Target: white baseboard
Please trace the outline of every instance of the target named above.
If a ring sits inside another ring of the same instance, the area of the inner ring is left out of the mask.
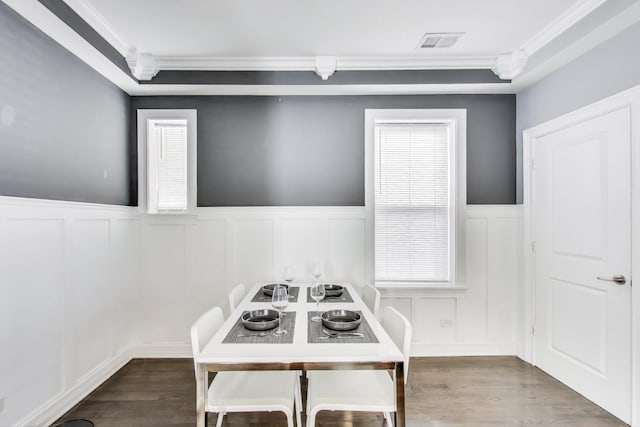
[[[96,368],[84,376],[73,386],[69,390],[54,397],[18,422],[14,427],[29,427],[50,425],[88,395],[130,361],[134,358],[188,358],[192,357],[190,344],[171,344],[169,345],[142,345],[134,346]]]
[[[14,427],[23,427],[46,426],[50,425],[77,404],[131,360],[130,353],[125,351],[112,359],[102,364],[86,375],[81,378],[78,382],[65,392],[54,397],[18,422]]]
[[[506,355],[511,356],[515,355],[515,343],[508,342],[504,343],[438,343],[434,344],[420,343],[412,343],[411,356],[414,357],[447,356],[499,356]]]
[[[192,350],[190,344],[177,343],[175,344],[145,344],[133,346],[131,349],[131,358],[192,358]]]

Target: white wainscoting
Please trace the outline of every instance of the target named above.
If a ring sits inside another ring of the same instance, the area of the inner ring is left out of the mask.
[[[0,362],[0,395],[5,410],[0,410],[0,425],[43,425],[52,422],[133,357],[190,357],[189,328],[199,315],[214,304],[227,308],[227,292],[238,283],[251,285],[262,280],[280,280],[284,266],[293,266],[296,280],[310,281],[314,262],[323,260],[326,281],[346,281],[362,287],[371,276],[364,207],[341,207],[199,208],[194,216],[139,217],[136,208],[0,197],[0,322],[3,347]],[[521,215],[517,206],[468,206],[464,211],[464,234],[458,287],[454,289],[384,290],[383,305],[395,305],[411,319],[415,332],[413,354],[422,355],[515,354],[515,288],[520,279]]]
[[[365,209],[361,207],[292,208],[286,207],[257,208],[199,208],[197,216],[156,218],[145,222],[143,236],[144,256],[142,290],[143,299],[139,305],[142,317],[139,347],[133,352],[137,356],[189,356],[189,328],[199,315],[212,305],[227,307],[226,293],[239,282],[249,286],[264,280],[280,280],[284,266],[292,266],[296,280],[310,281],[314,261],[324,261],[325,280],[350,282],[361,288],[367,281],[367,261]],[[383,305],[393,305],[408,316],[414,326],[413,355],[476,355],[515,354],[516,289],[520,279],[521,235],[521,214],[518,206],[468,206],[464,211],[464,234],[460,240],[462,257],[458,276],[460,281],[455,289],[383,290]]]
[[[133,307],[134,293],[138,285],[140,234],[134,208],[78,203],[0,197],[0,351],[0,399],[4,399],[0,416],[0,426],[21,426],[48,425],[130,360],[129,350],[133,339],[135,320]]]
[[[239,282],[251,287],[256,282],[281,280],[284,266],[292,266],[296,280],[310,281],[314,264],[318,259],[324,262],[324,281],[346,281],[361,286],[365,281],[365,234],[364,207],[321,208],[264,207],[260,208],[199,208],[196,216],[147,218],[143,227],[143,260],[141,290],[142,299],[138,305],[141,317],[139,341],[132,354],[142,357],[187,356],[191,354],[189,343],[189,329],[198,316],[214,305],[220,305],[227,311],[227,292]]]
[[[464,231],[459,243],[463,246],[458,252],[462,254],[456,288],[448,289],[440,288],[416,290],[401,290],[389,289],[383,290],[382,306],[391,305],[411,319],[414,329],[412,352],[413,356],[515,355],[516,329],[516,289],[520,281],[522,217],[520,207],[513,205],[506,206],[467,206],[464,212]]]

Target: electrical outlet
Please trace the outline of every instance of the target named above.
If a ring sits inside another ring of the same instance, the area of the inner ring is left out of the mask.
[[[440,322],[440,327],[443,328],[453,328],[454,326],[454,320],[452,319],[441,319]]]

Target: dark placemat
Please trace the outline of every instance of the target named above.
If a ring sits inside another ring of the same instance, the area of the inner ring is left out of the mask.
[[[378,339],[365,318],[363,317],[359,327],[350,331],[342,331],[345,332],[356,332],[364,334],[363,338],[351,337],[330,338],[326,339],[321,337],[327,336],[322,330],[324,329],[332,333],[334,332],[339,333],[339,331],[335,331],[328,329],[323,326],[321,321],[315,322],[310,319],[313,317],[322,313],[313,311],[308,313],[308,343],[379,343]],[[358,313],[362,316],[362,311],[355,311]]]
[[[262,286],[256,293],[250,302],[271,302],[273,297],[268,296],[263,293]],[[289,286],[289,302],[294,303],[298,301],[299,292],[301,287],[293,286]]]
[[[253,344],[257,343],[278,344],[293,343],[293,339],[295,330],[295,326],[296,312],[285,312],[285,314],[282,318],[282,328],[288,331],[287,335],[279,336],[274,335],[276,328],[263,332],[267,332],[267,336],[257,336],[262,331],[255,331],[247,329],[243,325],[240,317],[236,322],[222,342],[234,344],[241,343],[249,343]],[[243,334],[255,334],[255,336],[245,337],[237,337]]]
[[[343,292],[339,297],[325,297],[320,303],[353,303],[354,301],[350,294],[349,290],[345,286]],[[311,287],[307,287],[307,303],[316,303],[311,297]]]

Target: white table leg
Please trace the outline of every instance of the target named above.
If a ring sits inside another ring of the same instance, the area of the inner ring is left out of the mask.
[[[208,386],[206,379],[206,373],[205,369],[202,365],[198,364],[197,374],[198,376],[198,382],[199,387],[197,387],[196,395],[197,427],[205,427],[205,419],[206,415],[205,408],[206,394]]]
[[[406,423],[405,403],[405,393],[404,386],[405,382],[404,373],[404,363],[399,361],[396,365],[395,372],[396,398],[396,427],[405,427]]]

